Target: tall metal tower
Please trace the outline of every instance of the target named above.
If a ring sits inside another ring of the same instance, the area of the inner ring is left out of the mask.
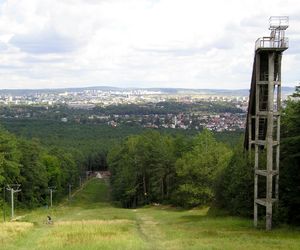
[[[255,53],[249,101],[245,140],[245,148],[251,150],[254,146],[255,154],[254,189],[254,225],[257,226],[258,214],[258,205],[266,207],[266,230],[271,230],[272,226],[272,216],[273,204],[278,202],[279,196],[278,192],[279,182],[280,124],[281,88],[281,68],[282,52],[288,48],[288,40],[285,36],[285,31],[288,27],[289,20],[287,16],[274,16],[269,19],[271,33],[269,37],[263,37],[256,40],[255,47]]]

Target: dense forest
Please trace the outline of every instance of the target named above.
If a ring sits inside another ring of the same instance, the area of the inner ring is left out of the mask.
[[[211,132],[205,130],[193,138],[186,138],[181,136],[173,137],[152,131],[146,132],[140,135],[131,136],[122,144],[117,146],[110,151],[108,155],[108,163],[112,176],[111,180],[114,199],[121,201],[123,207],[134,207],[147,204],[151,202],[169,202],[183,206],[190,207],[205,204],[209,204],[213,199],[213,185],[219,173],[227,164],[231,155],[231,150],[224,144],[216,141]]]
[[[0,131],[0,182],[1,190],[4,191],[7,184],[21,184],[22,190],[18,195],[18,202],[20,207],[33,207],[47,204],[48,190],[48,186],[55,186],[57,192],[56,197],[62,197],[67,191],[67,186],[70,184],[75,187],[78,185],[78,178],[82,169],[81,162],[77,161],[76,157],[67,151],[57,148],[49,148],[43,147],[36,139],[28,140],[17,137],[1,128]],[[2,195],[0,202],[3,203]]]
[[[114,128],[106,125],[69,123],[63,123],[59,121],[34,119],[1,119],[0,151],[1,158],[0,169],[0,186],[2,191],[4,191],[3,187],[11,183],[18,183],[22,185],[22,192],[16,196],[20,204],[24,207],[28,207],[44,205],[48,203],[48,186],[54,186],[58,187],[55,195],[56,200],[60,198],[67,193],[69,183],[75,188],[79,183],[79,176],[85,176],[85,170],[107,170],[107,154],[115,145],[119,145],[123,140],[131,135],[136,135],[152,130],[139,127],[125,126],[119,126]],[[183,138],[192,138],[198,131],[188,130],[160,129],[159,134],[172,137],[179,136]],[[241,132],[228,132],[226,133],[215,133],[218,139],[235,144]],[[5,199],[9,202],[9,196]],[[3,201],[1,195],[0,203]]]
[[[131,135],[139,134],[150,129],[137,126],[128,126],[124,125],[113,127],[103,124],[80,124],[71,122],[65,123],[58,121],[34,119],[1,119],[0,123],[5,129],[19,137],[23,137],[29,139],[37,139],[40,143],[46,147],[52,147],[54,146],[68,151],[80,158],[88,170],[106,169],[106,157],[107,153],[115,144],[119,144],[122,140]],[[243,133],[240,131],[228,131],[226,132],[215,132],[214,134],[218,140],[233,145],[237,143],[239,136]],[[163,134],[168,134],[173,136],[180,135],[187,137],[195,136],[198,132],[197,130],[186,130],[162,129],[164,128],[157,130]]]

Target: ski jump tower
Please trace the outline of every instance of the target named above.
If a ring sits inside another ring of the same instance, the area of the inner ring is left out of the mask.
[[[253,148],[255,152],[254,187],[254,226],[257,226],[258,214],[258,205],[266,207],[266,230],[271,230],[272,226],[272,214],[273,204],[277,202],[279,197],[278,192],[279,180],[280,126],[281,87],[281,64],[282,54],[288,47],[288,40],[285,36],[285,31],[288,27],[289,19],[285,16],[274,16],[269,19],[270,24],[269,28],[271,32],[270,36],[257,39],[255,45],[255,55],[254,59],[250,93],[244,147],[251,152]]]

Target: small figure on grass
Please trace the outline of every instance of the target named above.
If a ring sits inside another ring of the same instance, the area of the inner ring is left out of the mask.
[[[53,222],[51,216],[48,215],[47,217],[47,221],[46,224],[53,224]]]

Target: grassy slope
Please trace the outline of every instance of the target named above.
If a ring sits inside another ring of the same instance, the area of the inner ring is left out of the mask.
[[[51,211],[43,209],[35,210],[23,217],[20,222],[0,224],[0,249],[257,249],[300,249],[300,231],[295,229],[282,228],[269,232],[253,229],[251,220],[232,217],[216,216],[210,215],[207,208],[188,210],[182,210],[161,206],[136,209],[122,209],[111,206],[109,202],[109,192],[107,186],[103,180],[92,179],[84,189],[76,194],[71,203],[65,203]],[[45,225],[46,214],[51,214],[54,220],[54,225]],[[7,238],[8,232],[12,238]]]

